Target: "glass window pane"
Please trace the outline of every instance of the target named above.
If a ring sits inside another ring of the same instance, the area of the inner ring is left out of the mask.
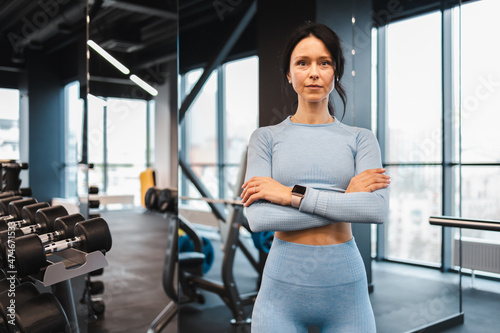
[[[441,120],[442,116],[441,75],[441,13],[436,12],[388,25],[387,33],[387,119],[388,133],[387,162],[439,162],[441,158]]]
[[[104,148],[105,142],[104,119],[104,111],[107,104],[106,100],[102,98],[99,98],[89,95],[88,100],[88,147],[89,163],[94,163],[94,169],[89,171],[88,177],[89,179],[89,185],[98,187],[100,191],[105,191],[106,189],[104,182]]]
[[[2,102],[2,106],[0,109],[0,155],[1,159],[18,160],[20,159],[19,144],[19,111],[20,95],[19,90],[13,89],[8,89],[0,88],[0,101]]]
[[[213,195],[218,193],[219,181],[217,167],[213,166],[191,166],[192,170],[198,178],[208,190],[212,195]],[[203,201],[199,200],[183,200],[181,203],[181,207],[184,209],[193,209],[205,211],[209,211],[211,210],[207,203]],[[186,187],[186,193],[181,193],[181,196],[184,196],[196,198],[202,197],[201,196],[198,191],[186,177],[184,181],[182,178],[181,170],[179,167],[180,182],[185,181]]]
[[[78,163],[81,161],[83,120],[83,100],[79,98],[80,92],[79,93],[80,86],[78,81],[68,84],[65,88],[65,102],[66,106],[65,111],[66,112],[65,127],[65,197],[70,198],[77,197],[85,192],[82,187],[86,179],[86,173],[78,167]]]
[[[429,225],[429,216],[441,215],[442,199],[442,184],[441,177],[443,169],[439,166],[419,166],[415,167],[407,166],[400,166],[396,167],[387,167],[387,174],[391,176],[389,217],[386,227],[386,258],[399,259],[421,262],[436,263],[441,263],[441,228]]]
[[[500,220],[500,189],[497,184],[500,184],[500,167],[496,166],[487,167],[483,166],[462,166],[462,189],[461,193],[462,201],[462,217],[474,219]],[[500,241],[500,232],[490,232],[479,230],[475,230],[463,229],[463,236]]]
[[[140,181],[139,176],[146,166],[147,115],[147,102],[143,100],[120,99],[110,98],[107,102],[107,109],[106,138],[107,142],[106,151],[108,166],[108,176],[106,192],[109,194],[131,194],[135,195],[135,204],[140,205]]]
[[[226,150],[225,163],[231,163],[240,164],[242,155],[246,150],[251,133],[258,127],[258,57],[252,57],[228,63],[224,67],[224,84],[226,131]]]
[[[462,76],[461,80],[462,100],[462,162],[500,162],[500,150],[498,146],[500,139],[500,132],[497,125],[500,121],[500,114],[498,106],[500,105],[500,55],[500,42],[490,36],[498,36],[500,32],[500,27],[498,23],[498,14],[500,10],[500,0],[482,0],[463,5],[461,13],[461,64]]]
[[[210,76],[194,102],[186,113],[185,117],[187,145],[186,150],[186,155],[189,163],[206,163],[213,164],[217,163],[217,127],[216,123],[217,95],[217,73],[215,70]],[[187,74],[187,90],[191,90],[191,86],[195,84],[197,79],[201,71],[195,71]]]

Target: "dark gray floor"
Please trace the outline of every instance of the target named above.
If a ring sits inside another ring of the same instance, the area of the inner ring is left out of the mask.
[[[101,214],[109,224],[113,239],[113,246],[107,257],[110,266],[105,268],[104,275],[94,278],[105,282],[105,292],[103,296],[106,306],[106,311],[104,317],[96,322],[89,324],[89,332],[102,333],[146,332],[150,324],[168,302],[161,283],[166,245],[167,226],[166,221],[161,215],[145,213],[141,210],[133,211],[105,212]],[[173,321],[172,326],[178,325]]]
[[[149,325],[168,302],[161,285],[161,281],[167,228],[166,222],[161,215],[146,214],[140,211],[107,212],[102,215],[109,223],[113,236],[113,249],[107,256],[110,263],[103,276],[98,278],[105,282],[106,290],[104,297],[107,308],[104,318],[89,326],[89,332],[146,332]],[[374,293],[370,295],[376,318],[379,333],[401,333],[450,314],[458,312],[458,292],[456,275],[444,275],[434,270],[390,263],[374,263],[373,267]],[[205,305],[195,304],[183,306],[179,322],[175,319],[162,333],[176,333],[178,324],[181,332],[212,332],[221,333],[228,332],[245,333],[250,331],[248,327],[235,327],[230,324],[231,312],[217,296],[203,291],[207,301]],[[494,292],[470,288],[465,282],[463,288],[465,320],[464,325],[445,331],[449,333],[479,332],[484,333],[497,332],[500,325],[500,281],[488,284]],[[236,261],[234,270],[238,286],[243,293],[255,289],[257,275],[240,253]],[[208,275],[211,279],[219,279],[221,254],[218,250],[217,240],[212,240],[216,253],[216,260]],[[251,306],[246,310],[251,313]]]

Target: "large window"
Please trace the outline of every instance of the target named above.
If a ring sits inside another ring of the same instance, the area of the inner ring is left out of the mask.
[[[84,188],[86,179],[86,174],[78,165],[82,159],[82,142],[83,138],[82,134],[83,126],[83,102],[80,98],[80,86],[78,81],[66,85],[65,90],[65,166],[64,170],[65,178],[65,197],[70,198],[75,198],[86,193]]]
[[[0,88],[0,101],[2,101],[2,107],[0,107],[0,159],[19,160],[20,156],[19,147],[19,137],[20,133],[19,128],[19,115],[20,95],[19,90],[13,89],[8,89]]]
[[[387,67],[386,71],[387,93],[387,140],[386,153],[387,173],[392,176],[389,220],[386,227],[386,257],[413,261],[439,263],[440,259],[441,236],[440,229],[429,225],[428,216],[441,214],[442,196],[441,174],[442,150],[441,41],[441,12],[437,12],[391,24],[387,28]]]
[[[391,259],[435,265],[442,264],[446,269],[457,264],[451,258],[455,250],[455,240],[459,237],[458,230],[430,226],[427,219],[432,215],[450,215],[476,219],[500,219],[500,191],[497,185],[500,181],[500,132],[495,128],[500,119],[500,63],[500,43],[489,37],[500,33],[496,17],[500,10],[500,2],[495,0],[469,1],[460,6],[411,18],[382,27],[383,38],[378,38],[383,44],[376,47],[386,49],[386,59],[377,71],[383,78],[385,96],[380,108],[385,124],[382,132],[385,151],[385,163],[392,178],[389,220],[385,227],[383,257]],[[461,234],[469,241],[480,243],[500,243],[500,233],[464,229]]]
[[[497,22],[500,11],[500,1],[494,0],[482,0],[463,5],[461,9],[461,106],[461,192],[457,199],[461,201],[461,215],[466,218],[489,219],[500,220],[500,166],[500,132],[497,127],[500,122],[500,62],[500,43],[489,36],[500,35],[500,27]],[[500,233],[472,230],[463,230],[463,236],[473,238],[477,240],[500,241]]]
[[[181,139],[180,156],[214,197],[225,198],[231,198],[235,196],[234,187],[242,156],[245,152],[251,133],[258,127],[258,60],[256,56],[224,64],[212,73],[186,114],[181,127]],[[187,96],[201,75],[203,70],[199,69],[190,72],[182,77],[180,96]],[[181,174],[180,183],[181,195],[190,196],[199,196],[198,192],[186,178]],[[203,202],[187,201],[181,204],[186,207],[204,210],[209,209]]]
[[[138,100],[118,98],[106,98],[89,96],[89,128],[88,132],[89,154],[89,163],[94,164],[94,169],[89,171],[89,184],[98,186],[101,193],[111,195],[134,195],[134,201],[136,205],[140,205],[140,182],[139,175],[148,165],[148,157],[152,153],[148,148],[147,139],[151,134],[149,128],[152,124],[148,122],[148,115],[153,107],[153,102]]]

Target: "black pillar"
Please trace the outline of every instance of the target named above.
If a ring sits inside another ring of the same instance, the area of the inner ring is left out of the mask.
[[[342,82],[347,92],[347,103],[345,116],[343,122],[349,125],[367,128],[371,128],[371,17],[372,5],[370,0],[342,1],[338,0],[292,1],[277,0],[273,1],[259,0],[257,17],[258,27],[259,85],[259,125],[264,126],[276,124],[280,122],[295,111],[290,100],[295,98],[292,92],[288,97],[284,94],[283,79],[279,69],[279,55],[289,34],[298,26],[308,20],[326,24],[336,32],[342,40],[346,64]],[[371,228],[369,224],[353,224],[353,232],[366,267],[369,285],[372,283],[371,264]],[[333,100],[336,110],[340,110],[342,106],[340,99],[334,94]]]

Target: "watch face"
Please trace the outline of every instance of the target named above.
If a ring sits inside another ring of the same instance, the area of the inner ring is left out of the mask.
[[[306,189],[306,187],[299,185],[295,185],[293,188],[292,193],[301,195],[305,195]]]

